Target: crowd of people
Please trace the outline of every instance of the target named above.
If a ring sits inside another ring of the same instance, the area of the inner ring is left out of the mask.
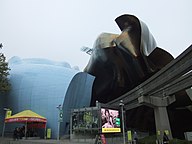
[[[13,133],[13,139],[16,140],[22,139],[24,137],[26,137],[24,136],[29,137],[33,137],[37,136],[37,133],[35,132],[31,129],[27,129],[26,135],[25,134],[25,126],[21,127],[16,127]]]
[[[25,134],[25,126],[21,127],[16,127],[13,133],[13,139],[15,140],[22,139],[23,136],[24,138]]]

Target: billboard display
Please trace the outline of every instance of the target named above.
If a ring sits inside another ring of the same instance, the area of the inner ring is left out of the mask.
[[[110,133],[121,132],[120,125],[120,119],[119,112],[120,111],[106,108],[101,108],[101,113],[102,129],[102,133]]]
[[[72,119],[72,128],[73,130],[86,129],[86,130],[88,129],[92,130],[91,129],[93,130],[94,129],[99,129],[98,118],[98,110],[93,110],[89,111],[85,110],[86,111],[81,111],[73,112]]]

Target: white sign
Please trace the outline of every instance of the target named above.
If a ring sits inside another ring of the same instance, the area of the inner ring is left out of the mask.
[[[189,141],[192,141],[192,132],[185,132],[184,135],[185,135],[185,139]]]

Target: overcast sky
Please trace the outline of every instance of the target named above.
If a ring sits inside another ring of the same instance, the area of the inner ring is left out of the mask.
[[[0,0],[0,41],[4,46],[3,51],[7,58],[8,59],[14,56],[18,56],[22,58],[45,58],[56,61],[66,61],[72,66],[78,66],[82,71],[88,62],[90,56],[80,51],[81,46],[85,46],[92,47],[97,36],[102,32],[106,32],[119,34],[120,31],[114,20],[117,17],[123,14],[133,14],[147,24],[156,41],[158,46],[166,50],[176,57],[192,44],[192,12],[191,8],[192,4],[192,0]]]

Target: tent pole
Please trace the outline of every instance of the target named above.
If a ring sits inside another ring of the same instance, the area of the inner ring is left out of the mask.
[[[46,124],[45,122],[45,126],[44,135],[44,139],[46,139]]]
[[[2,137],[4,137],[5,127],[6,123],[5,125],[5,119],[4,121],[2,134]]]
[[[25,129],[25,140],[27,137],[27,122],[26,120]]]

